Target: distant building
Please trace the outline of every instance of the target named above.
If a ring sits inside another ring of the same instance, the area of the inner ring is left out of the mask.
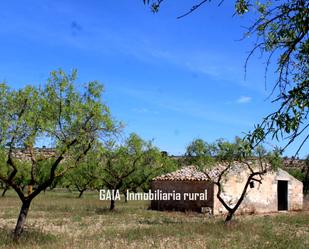
[[[56,149],[43,147],[44,148],[34,148],[32,152],[34,157],[42,159],[48,159],[56,157],[57,155]],[[17,148],[19,149],[13,149],[12,153],[12,157],[15,159],[25,161],[31,161],[31,159],[32,155],[30,150],[28,149],[21,149]]]
[[[209,176],[214,180],[218,175],[223,166],[219,165],[208,171],[207,175],[197,169],[193,166],[188,166],[174,172],[154,178],[151,184],[152,191],[159,191],[166,193],[176,192],[181,194],[182,200],[153,200],[150,207],[155,210],[195,211],[200,212],[208,212],[215,215],[222,214],[227,212],[216,196],[218,189],[216,185],[209,180]],[[255,181],[251,182],[244,199],[237,212],[240,213],[261,213],[274,212],[282,210],[301,210],[303,203],[303,185],[304,184],[280,168],[275,171],[268,171],[263,177],[262,184]],[[237,162],[233,168],[227,172],[222,183],[223,192],[221,194],[222,197],[229,206],[233,207],[236,203],[241,194],[248,177],[249,170],[243,163]],[[207,195],[207,200],[201,199],[191,200],[183,198],[186,193],[203,193],[206,189]]]

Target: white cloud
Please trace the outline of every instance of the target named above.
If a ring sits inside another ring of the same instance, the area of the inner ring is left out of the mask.
[[[242,96],[238,98],[236,102],[240,104],[243,104],[251,102],[252,98],[248,96]]]

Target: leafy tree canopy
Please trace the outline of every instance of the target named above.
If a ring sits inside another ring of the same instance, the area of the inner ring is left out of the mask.
[[[39,87],[29,86],[15,90],[4,84],[0,84],[0,180],[15,190],[22,202],[22,206],[14,234],[16,240],[21,235],[27,214],[32,200],[44,190],[53,184],[56,179],[61,177],[70,169],[78,166],[95,142],[104,139],[116,131],[116,124],[112,119],[108,107],[102,101],[103,86],[97,81],[86,83],[84,89],[77,89],[74,83],[77,75],[75,70],[70,75],[61,70],[52,72],[47,84]],[[55,155],[45,159],[43,155],[35,153],[34,147],[40,139],[48,140],[55,149]],[[26,150],[30,152],[30,160],[25,162],[14,157],[14,150]],[[22,191],[25,184],[29,184],[31,188],[27,195]],[[33,191],[31,186],[35,187]]]
[[[111,142],[109,146],[102,148],[100,159],[97,163],[103,172],[98,178],[99,183],[101,180],[101,187],[105,187],[109,189],[119,190],[125,193],[127,189],[131,191],[144,190],[149,189],[150,180],[157,175],[171,171],[176,168],[176,162],[162,154],[160,150],[154,146],[151,141],[145,141],[133,132],[122,144],[118,145],[113,142]],[[110,210],[114,210],[115,203],[112,199],[111,203]]]
[[[240,160],[244,160],[256,158],[265,158],[273,166],[271,167],[275,169],[281,166],[283,162],[281,157],[280,150],[276,149],[270,152],[266,150],[263,146],[259,145],[253,151],[250,147],[248,141],[244,140],[239,137],[235,137],[234,141],[230,142],[223,139],[219,139],[212,143],[208,143],[201,139],[195,139],[187,146],[185,156],[186,158],[185,163],[195,165],[202,169],[209,168],[215,165],[215,163],[219,161],[223,161],[230,162]]]

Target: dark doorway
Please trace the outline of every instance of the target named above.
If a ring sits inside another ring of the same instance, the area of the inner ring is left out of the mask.
[[[278,198],[278,210],[288,210],[288,181],[278,181],[278,186],[277,190]]]

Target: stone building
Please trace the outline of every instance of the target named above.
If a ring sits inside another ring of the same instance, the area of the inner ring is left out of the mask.
[[[150,207],[155,210],[170,210],[185,211],[190,210],[200,212],[208,212],[215,215],[227,213],[226,210],[217,197],[218,187],[210,179],[215,180],[225,167],[225,165],[218,165],[212,169],[202,172],[198,170],[193,166],[188,166],[174,172],[154,178],[151,184],[151,188],[153,192],[158,191],[165,193],[175,192],[181,195],[181,200],[153,200]],[[285,171],[280,168],[276,170],[269,170],[262,177],[261,183],[254,181],[250,182],[246,196],[237,211],[239,213],[259,213],[276,212],[282,210],[301,210],[303,202],[303,184]],[[221,196],[230,207],[234,206],[241,195],[249,175],[250,169],[246,163],[235,162],[233,167],[225,174],[223,180],[221,180],[222,186]],[[199,200],[199,195],[193,200],[188,198],[188,193],[203,193],[207,192],[207,199]],[[250,162],[253,169],[256,166]]]

